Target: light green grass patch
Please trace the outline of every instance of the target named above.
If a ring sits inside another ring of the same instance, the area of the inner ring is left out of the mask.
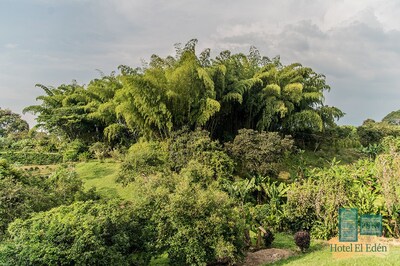
[[[309,251],[303,254],[299,253],[296,255],[287,259],[281,260],[269,265],[280,265],[297,266],[304,265],[333,266],[353,266],[360,265],[364,266],[387,265],[399,265],[400,251],[400,247],[390,247],[389,252],[386,256],[379,257],[374,255],[364,256],[360,256],[348,258],[334,258],[328,246],[327,246],[317,242],[312,242],[311,246]]]
[[[85,189],[89,189],[95,187],[98,192],[103,196],[107,198],[111,198],[120,197],[124,199],[130,200],[134,200],[134,194],[130,185],[124,186],[123,187],[120,183],[116,183],[115,181],[118,174],[120,163],[108,161],[104,162],[92,161],[88,162],[77,163],[76,168],[77,174],[81,177],[84,182]]]

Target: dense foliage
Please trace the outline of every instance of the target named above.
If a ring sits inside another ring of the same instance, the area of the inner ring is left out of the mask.
[[[10,134],[24,132],[29,130],[29,126],[27,122],[25,120],[21,119],[21,115],[12,112],[11,110],[7,109],[1,109],[0,107],[0,137],[5,137],[9,135]]]
[[[141,68],[119,67],[119,72],[93,80],[87,85],[72,84],[53,87],[38,85],[45,93],[37,98],[40,103],[23,110],[37,115],[38,127],[29,131],[26,123],[16,114],[0,109],[0,157],[25,165],[85,161],[96,158],[102,163],[112,158],[115,169],[106,177],[113,187],[103,187],[106,200],[118,196],[118,189],[128,189],[130,202],[117,199],[105,202],[92,190],[85,193],[82,180],[71,167],[64,165],[48,175],[31,175],[0,158],[0,265],[148,265],[151,259],[167,256],[171,265],[237,264],[252,244],[252,237],[258,233],[260,226],[266,229],[265,246],[269,247],[278,231],[296,232],[295,241],[303,252],[310,245],[310,237],[328,239],[338,234],[338,209],[344,207],[358,208],[359,214],[382,214],[385,236],[400,237],[400,131],[395,113],[388,115],[383,122],[366,121],[360,127],[335,125],[335,120],[344,115],[339,109],[324,105],[324,93],[330,89],[323,75],[299,64],[283,65],[278,57],[271,59],[263,56],[253,46],[248,55],[224,51],[212,59],[209,48],[196,55],[196,40],[192,40],[183,47],[176,45],[176,55],[163,58],[155,55]],[[95,183],[100,170],[92,167],[91,184]]]
[[[157,241],[153,243],[153,248],[160,254],[167,253],[172,265],[205,265],[211,262],[227,262],[232,263],[237,261],[241,258],[243,250],[243,221],[240,217],[233,200],[226,194],[213,185],[206,187],[199,183],[194,182],[190,176],[172,174],[174,175],[159,175],[149,179],[142,177],[136,180],[134,184],[137,188],[138,201],[140,205],[145,206],[148,220],[152,222],[157,236]]]
[[[61,154],[57,153],[52,153],[30,152],[12,152],[14,151],[6,152],[1,152],[0,150],[0,157],[9,161],[26,165],[32,164],[45,165],[61,163],[63,158]]]
[[[69,206],[62,206],[47,212],[38,213],[25,220],[17,220],[9,226],[10,240],[1,247],[0,254],[0,262],[4,265],[132,265],[138,262],[144,263],[146,259],[139,257],[146,246],[145,241],[149,234],[144,232],[144,226],[134,213],[131,204],[125,202],[113,201],[106,203],[97,203],[89,201],[76,203]],[[139,254],[136,258],[134,254]]]
[[[256,131],[249,129],[240,129],[232,143],[226,143],[225,145],[230,155],[234,158],[238,165],[238,171],[242,177],[247,175],[252,176],[256,175],[269,176],[277,176],[278,164],[292,149],[293,145],[293,140],[291,140],[290,136],[285,136],[285,138],[281,138],[277,132],[264,132],[259,133]]]
[[[111,144],[128,142],[130,138],[140,136],[151,138],[167,138],[174,131],[187,127],[191,129],[201,127],[210,131],[212,136],[221,139],[233,138],[238,129],[245,128],[280,131],[287,133],[306,132],[319,132],[334,125],[334,120],[344,115],[340,110],[323,104],[323,92],[330,90],[323,75],[315,73],[312,69],[296,64],[284,66],[278,58],[271,59],[261,56],[256,48],[251,48],[249,55],[233,54],[229,51],[223,51],[214,60],[210,56],[210,50],[206,49],[197,57],[195,50],[197,40],[191,40],[182,48],[178,45],[176,56],[160,57],[154,54],[146,67],[133,69],[126,66],[119,67],[121,73],[117,75],[113,74],[91,81],[88,86],[81,86],[75,83],[54,88],[38,85],[46,94],[37,98],[41,104],[25,108],[24,112],[32,112],[38,115],[39,125],[50,131],[63,135],[72,140],[79,139],[85,142],[107,141]]]
[[[157,173],[184,173],[190,176],[197,182],[202,182],[207,183],[218,180],[219,181],[231,179],[234,171],[234,162],[225,152],[219,142],[211,139],[208,132],[201,130],[190,131],[184,129],[174,133],[169,139],[162,141],[140,141],[131,146],[122,165],[121,170],[119,174],[118,181],[126,184],[132,181],[139,176],[144,176],[148,177]]]
[[[91,197],[84,192],[82,180],[77,177],[75,172],[70,169],[61,167],[48,177],[40,176],[32,176],[12,166],[5,159],[0,159],[0,182],[1,186],[0,195],[0,239],[3,238],[4,234],[9,223],[17,218],[27,218],[31,213],[35,212],[48,210],[56,206],[63,204],[69,204],[78,198],[83,199]]]

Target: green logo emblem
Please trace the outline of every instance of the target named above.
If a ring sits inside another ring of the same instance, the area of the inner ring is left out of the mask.
[[[354,208],[349,209],[341,208],[339,210],[339,241],[342,242],[357,242],[358,240],[358,210]]]
[[[360,222],[360,235],[367,235],[382,236],[382,216],[380,215],[374,215],[368,214],[370,215],[364,214],[366,215],[361,215]]]

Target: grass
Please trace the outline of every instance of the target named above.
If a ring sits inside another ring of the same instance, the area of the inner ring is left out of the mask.
[[[271,247],[274,248],[284,249],[288,249],[293,251],[297,251],[298,249],[294,241],[293,235],[292,235],[285,233],[275,233],[274,236],[275,238],[273,242]]]
[[[293,236],[283,233],[277,233],[275,236],[275,240],[272,245],[273,248],[289,249],[297,252],[296,255],[276,262],[272,264],[267,264],[278,266],[278,265],[297,266],[303,265],[334,266],[347,266],[360,265],[365,266],[374,265],[399,265],[400,251],[400,247],[390,247],[387,255],[380,257],[373,255],[365,256],[367,255],[344,258],[334,258],[327,243],[324,241],[311,241],[310,249],[304,254],[299,252],[293,240]]]
[[[328,247],[318,248],[316,248],[314,244],[307,253],[294,256],[287,259],[281,260],[269,265],[286,265],[291,266],[300,265],[337,266],[344,266],[361,265],[365,266],[374,265],[399,265],[400,248],[396,247],[397,248],[391,247],[389,253],[389,254],[383,257],[379,257],[374,255],[366,256],[360,256],[348,258],[334,258]]]
[[[76,166],[76,170],[79,176],[83,179],[85,188],[88,189],[94,186],[98,192],[104,197],[109,198],[120,197],[124,199],[130,200],[134,199],[134,194],[133,194],[130,186],[122,186],[121,184],[114,182],[117,176],[120,163],[109,161],[102,162],[94,161],[79,163]]]

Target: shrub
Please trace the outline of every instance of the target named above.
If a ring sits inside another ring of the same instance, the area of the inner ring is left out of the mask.
[[[293,146],[293,141],[290,136],[285,136],[285,138],[281,138],[277,132],[259,132],[249,129],[240,129],[233,142],[225,144],[228,154],[232,156],[237,164],[237,172],[242,176],[252,176],[257,175],[268,176],[266,175],[274,176],[278,175],[276,171],[281,160],[285,157],[286,153],[290,152]]]
[[[31,152],[17,152],[11,151],[9,152],[0,152],[0,157],[5,159],[9,161],[15,162],[26,165],[34,164],[41,165],[56,164],[61,162],[62,160],[62,155],[58,153],[53,153]]]
[[[264,242],[265,246],[269,248],[270,246],[271,248],[272,242],[273,242],[275,238],[273,233],[268,229],[266,229],[266,233],[264,235]]]
[[[400,136],[400,126],[392,125],[389,124],[385,122],[376,123],[375,121],[371,120],[368,120],[364,121],[363,125],[357,128],[357,132],[359,136],[361,144],[366,147],[370,144],[378,144],[384,137],[388,136],[392,136],[396,137]]]
[[[135,180],[139,176],[147,176],[163,171],[166,167],[167,158],[167,154],[165,146],[165,143],[155,142],[148,142],[142,141],[135,144],[131,146],[118,174],[117,181],[126,184]]]
[[[241,258],[243,249],[243,236],[244,222],[241,218],[233,202],[228,195],[211,185],[206,188],[201,184],[192,182],[189,176],[175,175],[153,176],[149,178],[137,179],[135,183],[139,191],[136,192],[138,200],[144,204],[143,208],[149,216],[147,219],[153,221],[157,236],[157,240],[154,244],[154,249],[159,254],[167,253],[172,265],[205,265],[209,263],[235,263]]]
[[[37,180],[30,178],[27,174],[22,171],[17,169],[11,165],[5,160],[0,159],[0,213],[0,239],[3,238],[5,230],[10,222],[19,217],[27,217],[32,212],[40,209],[41,204],[46,195],[42,189],[35,184]]]
[[[0,248],[0,262],[4,265],[128,265],[147,264],[150,258],[144,254],[148,237],[152,235],[151,232],[144,231],[145,225],[135,214],[134,209],[128,202],[113,201],[106,203],[97,203],[90,201],[75,203],[69,206],[62,206],[49,211],[35,214],[31,218],[24,220],[17,220],[8,227],[10,238],[8,242]]]
[[[78,161],[79,157],[79,154],[84,152],[87,151],[87,146],[82,142],[78,140],[75,140],[71,142],[66,144],[66,147],[64,148],[63,155],[63,160],[64,162],[71,161],[73,162]]]
[[[194,131],[189,131],[188,127],[182,130],[174,132],[169,140],[168,147],[169,158],[169,162],[170,166],[173,171],[178,172],[187,165],[190,160],[199,158],[197,157],[205,152],[216,151],[222,149],[218,142],[211,139],[207,131],[198,129]]]
[[[199,153],[196,157],[191,159],[184,168],[181,169],[181,173],[191,176],[192,180],[196,182],[207,182],[228,180],[232,178],[233,173],[234,169],[234,162],[225,152],[216,150],[214,151],[206,151]]]
[[[94,154],[94,155],[99,161],[103,161],[104,159],[108,154],[108,148],[106,144],[102,142],[96,142],[89,147],[89,151]]]
[[[118,148],[115,148],[110,151],[109,154],[114,161],[118,161],[121,162],[125,159],[126,149],[122,147]]]
[[[50,177],[30,176],[25,172],[17,169],[4,160],[0,160],[0,239],[1,239],[9,223],[17,218],[26,219],[32,212],[45,211],[62,204],[70,204],[78,197],[82,200],[96,198],[95,191],[84,192],[82,181],[72,169],[62,168],[57,169]]]
[[[384,208],[382,208],[383,221],[385,229],[390,235],[397,238],[400,237],[400,227],[398,224],[400,220],[400,157],[399,148],[400,138],[395,139],[387,139],[384,142],[387,152],[378,156],[375,162],[377,171],[377,187],[381,193],[383,199],[382,204]]]
[[[77,193],[83,191],[83,183],[82,179],[78,177],[77,173],[69,167],[59,167],[55,172],[50,175],[46,181],[46,186],[50,189],[47,194],[52,197],[52,201],[57,205],[65,204],[69,204],[73,202]]]
[[[303,253],[304,252],[309,248],[310,244],[310,236],[309,232],[305,231],[299,231],[295,233],[294,238],[296,244],[300,249]]]
[[[330,168],[324,169],[316,169],[310,173],[310,177],[298,183],[293,183],[287,193],[287,198],[286,211],[288,219],[291,224],[291,229],[295,231],[301,229],[311,230],[314,225],[322,222],[324,230],[313,231],[314,237],[319,238],[327,239],[337,233],[337,227],[338,211],[340,207],[350,204],[350,197],[353,192],[351,190],[352,185],[351,168],[333,163]]]
[[[91,153],[87,151],[83,152],[78,155],[78,160],[81,162],[88,162],[91,157]]]

